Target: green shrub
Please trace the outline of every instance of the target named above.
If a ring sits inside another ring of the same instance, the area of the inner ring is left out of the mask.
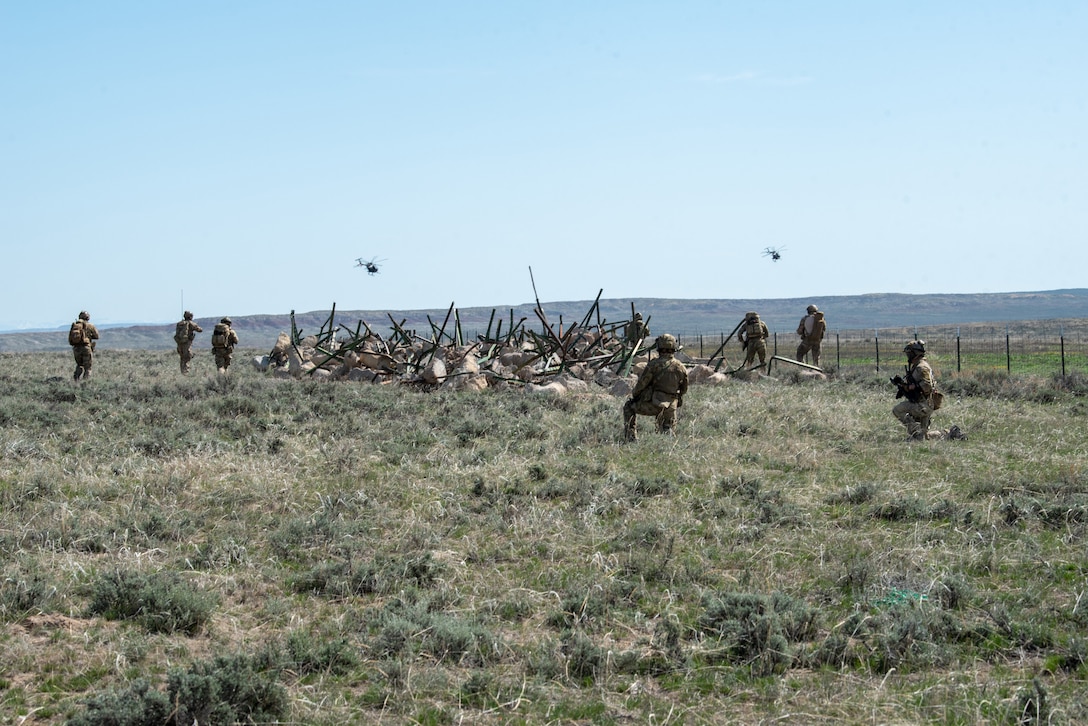
[[[831,632],[816,647],[802,657],[802,661],[807,667],[814,668],[825,666],[836,668],[842,668],[848,665],[851,657],[850,652],[850,639],[840,632]]]
[[[609,593],[591,585],[584,590],[571,590],[562,599],[559,610],[548,617],[547,623],[554,627],[563,629],[593,621],[603,616],[614,601]]]
[[[1056,497],[1014,497],[1003,502],[999,509],[1006,524],[1012,526],[1032,518],[1051,528],[1061,529],[1070,525],[1088,523],[1088,502],[1084,501],[1083,495],[1072,493],[1066,493]]]
[[[845,504],[858,505],[866,503],[873,499],[878,490],[878,485],[872,482],[862,482],[854,486],[846,488],[828,497],[827,502],[832,505],[837,504]]]
[[[370,624],[376,632],[370,643],[371,650],[379,657],[385,659],[411,652],[426,654],[435,661],[459,664],[464,663],[479,665],[492,662],[500,651],[500,639],[477,622],[434,611],[427,601],[413,602],[399,597],[389,601]]]
[[[20,510],[37,501],[53,496],[58,489],[56,480],[43,471],[37,471],[25,478],[20,478],[12,481],[0,480],[0,506]]]
[[[663,496],[669,494],[674,483],[665,477],[640,477],[628,485],[629,497],[634,500],[650,497]]]
[[[478,625],[462,619],[438,614],[432,614],[430,621],[430,633],[422,640],[421,649],[440,661],[459,663],[468,656],[473,662],[484,663],[490,660],[491,646],[494,640],[489,631]]]
[[[1030,687],[1023,688],[1017,694],[1017,708],[1018,724],[1024,726],[1050,723],[1050,710],[1047,691],[1039,678],[1034,678]]]
[[[721,479],[717,486],[717,491],[720,496],[738,496],[750,505],[756,510],[758,523],[771,526],[795,526],[804,522],[804,512],[799,506],[789,500],[780,490],[764,490],[762,480],[741,475]]]
[[[862,599],[867,589],[877,579],[877,568],[872,557],[872,552],[864,549],[855,549],[851,547],[843,554],[840,573],[836,582],[845,594],[850,595],[855,600]]]
[[[564,674],[564,663],[561,654],[561,647],[556,641],[546,640],[536,646],[522,651],[525,662],[525,668],[527,675],[547,680],[559,679]]]
[[[317,637],[305,631],[295,630],[287,636],[283,649],[283,665],[301,675],[312,673],[325,673],[340,675],[348,672],[361,662],[356,648],[345,637]]]
[[[784,670],[792,664],[793,656],[790,644],[810,639],[816,632],[818,612],[803,602],[780,593],[769,596],[745,593],[725,593],[718,596],[708,596],[704,601],[704,611],[697,623],[701,631],[717,638],[716,647],[708,652],[710,661],[725,661],[749,667],[755,675],[766,675]]]
[[[914,521],[928,519],[925,503],[916,496],[908,495],[902,495],[890,501],[875,506],[872,511],[872,516],[877,519],[892,521]]]
[[[762,486],[761,480],[743,475],[739,476],[722,478],[719,482],[717,488],[718,494],[724,496],[735,495],[739,495],[747,499],[755,499],[759,496]]]
[[[331,512],[326,508],[315,515],[308,517],[287,517],[269,537],[269,543],[273,551],[278,557],[290,561],[305,561],[311,549],[327,547],[338,541],[360,544],[355,536],[360,526],[356,519],[358,515],[354,511]],[[349,553],[349,549],[341,547]]]
[[[84,710],[70,718],[66,722],[68,726],[160,726],[169,723],[172,710],[171,702],[167,695],[151,687],[148,681],[138,678],[127,688],[93,696],[84,702]],[[172,723],[181,723],[176,720]]]
[[[371,564],[352,560],[322,564],[295,578],[293,586],[297,592],[310,592],[336,598],[369,593],[392,593],[403,587],[426,588],[433,585],[441,570],[440,564],[434,560],[430,552],[407,553],[409,554],[379,555]]]
[[[949,574],[938,580],[933,587],[938,602],[945,608],[951,610],[958,610],[964,608],[970,600],[973,594],[973,589],[969,582],[958,574]]]
[[[4,577],[0,584],[0,622],[12,622],[20,620],[32,613],[48,611],[49,604],[58,591],[55,584],[42,573],[34,573],[28,576],[17,572]]]
[[[856,612],[844,622],[841,630],[857,643],[854,651],[859,661],[863,661],[876,672],[884,673],[893,668],[906,672],[941,664],[947,661],[957,643],[980,643],[992,635],[986,628],[970,627],[956,614],[928,606],[926,601],[893,599],[876,612]]]
[[[149,574],[135,571],[117,570],[101,576],[93,586],[92,598],[88,608],[90,615],[100,615],[110,620],[134,619],[151,632],[171,633],[177,631],[193,634],[200,630],[210,618],[216,603],[216,598],[191,586],[174,573],[163,571]]]
[[[572,630],[563,639],[562,650],[567,660],[567,671],[570,677],[585,684],[591,683],[599,677],[601,670],[605,664],[605,651],[599,646],[595,644],[591,638],[580,630]]]
[[[168,692],[170,701],[177,709],[173,722],[178,724],[212,724],[265,723],[279,720],[287,714],[288,700],[286,692],[271,673],[261,671],[252,657],[243,655],[217,657],[212,661],[196,662],[187,671],[175,670],[168,677]]]
[[[1051,379],[1052,384],[1059,389],[1073,394],[1077,396],[1088,396],[1088,375],[1081,372],[1071,372],[1064,376],[1059,372],[1055,372]]]
[[[494,700],[489,692],[495,687],[495,678],[491,673],[480,671],[475,671],[470,676],[460,687],[460,696],[463,703],[468,706],[480,708],[494,705]]]

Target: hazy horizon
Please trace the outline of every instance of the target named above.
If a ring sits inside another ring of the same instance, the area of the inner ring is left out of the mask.
[[[949,295],[970,297],[992,295],[1043,295],[1067,293],[1088,293],[1088,288],[1065,288],[1053,290],[1031,290],[979,293],[862,293],[857,295],[833,296],[763,298],[612,298],[602,295],[601,302],[639,300],[650,300],[676,302],[709,300],[724,303],[751,304],[791,301],[798,301],[798,305],[802,306],[812,299],[823,300],[837,298],[849,299],[890,295],[902,295],[924,297]],[[135,320],[104,323],[95,321],[98,327],[107,329],[111,328],[168,326],[178,322],[176,318],[168,320],[148,321]],[[449,309],[448,305],[431,308],[376,309],[362,308],[348,309],[338,305],[336,309],[338,313],[361,312],[413,313],[442,311]],[[524,302],[501,305],[455,306],[460,310],[498,310],[534,306],[537,302],[530,300]],[[54,326],[19,329],[0,329],[0,334],[66,331],[71,321],[67,321]],[[575,300],[542,300],[541,305],[546,309],[550,306],[555,306],[584,303],[587,307],[592,304],[593,298],[588,297]],[[258,312],[236,317],[242,318],[256,316],[288,316],[292,311]],[[329,312],[331,305],[308,310],[294,310],[296,315],[304,315]],[[218,314],[195,316],[199,319],[216,319]]]

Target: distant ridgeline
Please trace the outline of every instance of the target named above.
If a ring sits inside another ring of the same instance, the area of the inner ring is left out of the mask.
[[[580,323],[592,311],[590,323],[619,323],[631,319],[632,305],[647,321],[652,333],[709,334],[731,331],[749,310],[757,311],[773,332],[792,333],[810,303],[826,312],[830,332],[848,329],[904,328],[979,323],[998,323],[1039,320],[1088,319],[1088,288],[1036,292],[915,295],[884,293],[850,296],[816,296],[808,298],[750,300],[724,299],[665,299],[659,298],[601,299],[595,309],[593,300],[541,303],[549,323],[556,329]],[[541,327],[532,302],[515,306],[457,308],[454,315],[447,309],[404,311],[336,311],[335,322],[354,330],[360,319],[381,335],[389,337],[392,322],[429,338],[433,326],[452,331],[458,320],[466,340],[501,323],[504,332],[525,317],[525,326],[538,331]],[[174,321],[167,324],[106,328],[99,324],[101,348],[143,350],[173,348]],[[270,350],[280,332],[290,332],[290,314],[241,316],[230,313],[244,349]],[[0,352],[67,350],[67,326],[53,331],[0,334]],[[318,332],[329,316],[329,310],[295,313],[296,326],[305,334]],[[197,320],[208,331],[220,314]],[[210,347],[208,332],[197,337],[196,346]]]

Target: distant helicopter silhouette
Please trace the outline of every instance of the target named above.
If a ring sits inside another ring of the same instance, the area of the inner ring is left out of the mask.
[[[767,247],[762,254],[765,256],[771,257],[772,261],[776,262],[781,259],[781,252],[785,250],[785,247],[779,248],[771,247]]]
[[[369,275],[372,276],[379,273],[379,265],[385,261],[384,259],[379,259],[375,257],[368,260],[361,258],[356,259],[356,267],[364,267]]]

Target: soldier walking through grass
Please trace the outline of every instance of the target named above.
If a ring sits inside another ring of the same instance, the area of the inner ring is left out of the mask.
[[[239,338],[231,326],[233,321],[228,317],[223,317],[213,330],[211,341],[218,373],[226,373],[231,363],[234,346],[239,343]]]
[[[96,343],[99,338],[99,334],[95,326],[90,322],[89,315],[86,311],[81,311],[76,321],[72,323],[69,333],[69,343],[72,347],[76,366],[74,374],[74,380],[79,381],[84,380],[89,377],[91,371]]]
[[[192,345],[196,334],[204,331],[193,319],[193,314],[189,311],[184,311],[183,319],[176,324],[176,331],[174,336],[180,361],[180,369],[182,374],[187,374],[190,369],[190,362],[192,358]]]
[[[624,331],[625,337],[625,341],[628,347],[633,347],[636,343],[640,343],[650,332],[648,327],[643,321],[643,317],[641,313],[635,312],[632,320],[627,323]]]
[[[748,370],[752,367],[756,356],[758,355],[760,366],[764,366],[766,361],[766,340],[769,336],[769,329],[760,319],[758,314],[753,311],[746,313],[745,321],[738,334],[738,338],[746,352],[746,357],[743,367]]]
[[[820,362],[821,343],[826,330],[826,323],[824,313],[818,310],[817,305],[811,304],[806,308],[807,315],[801,319],[796,331],[801,340],[796,352],[796,361],[804,362],[806,354],[811,354],[812,365],[819,366]]]
[[[637,437],[637,415],[655,416],[658,432],[671,433],[677,419],[678,410],[682,405],[682,399],[688,388],[688,375],[686,367],[674,357],[677,346],[675,337],[667,333],[656,338],[658,357],[650,361],[640,376],[629,399],[623,405],[624,432],[626,441],[635,441]]]

